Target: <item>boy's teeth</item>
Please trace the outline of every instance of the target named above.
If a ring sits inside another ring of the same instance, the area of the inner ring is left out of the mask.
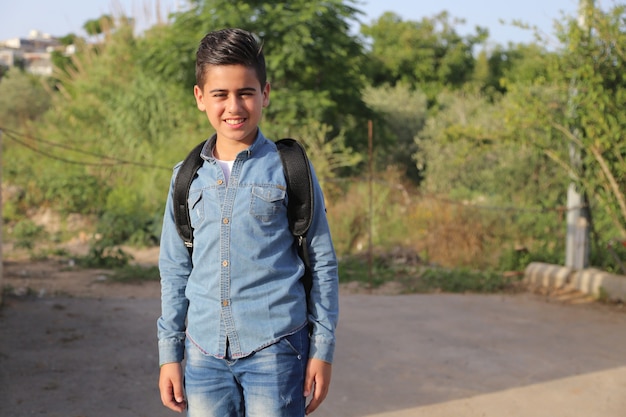
[[[231,124],[238,124],[243,123],[244,119],[234,119],[236,120],[230,119],[232,120],[226,120],[226,123]]]

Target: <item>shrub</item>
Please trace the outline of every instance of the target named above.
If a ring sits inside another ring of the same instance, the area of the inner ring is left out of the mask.
[[[18,222],[13,229],[12,234],[15,239],[15,248],[34,249],[36,241],[43,239],[45,236],[45,232],[43,227],[35,224],[33,221],[26,219]]]
[[[129,261],[133,259],[131,255],[122,250],[120,247],[108,246],[103,242],[98,242],[90,247],[89,253],[85,256],[77,259],[77,264],[83,267],[90,268],[107,268],[107,269],[124,267],[128,265]]]

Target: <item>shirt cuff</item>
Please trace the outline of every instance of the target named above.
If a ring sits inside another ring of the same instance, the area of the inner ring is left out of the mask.
[[[164,340],[158,342],[159,360],[159,366],[162,366],[163,364],[177,362],[175,363],[179,363],[183,361],[184,357],[184,342],[178,341],[174,341]]]
[[[313,358],[321,360],[328,363],[332,364],[333,360],[335,345],[334,340],[329,340],[325,338],[313,336],[310,340],[309,358]]]

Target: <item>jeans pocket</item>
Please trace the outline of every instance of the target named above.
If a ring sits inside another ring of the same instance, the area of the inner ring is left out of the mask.
[[[298,355],[299,359],[304,357],[304,360],[308,360],[309,340],[307,326],[293,334],[284,337],[281,341],[287,345],[292,351]]]

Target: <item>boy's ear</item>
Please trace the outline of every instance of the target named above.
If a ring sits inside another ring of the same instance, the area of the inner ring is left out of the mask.
[[[270,83],[268,82],[266,82],[266,84],[263,90],[263,107],[267,107],[269,105],[270,101],[270,89],[271,91]]]
[[[203,101],[204,98],[202,89],[197,85],[195,85],[194,88],[194,95],[196,100],[197,108],[201,111],[206,111],[206,107]]]

